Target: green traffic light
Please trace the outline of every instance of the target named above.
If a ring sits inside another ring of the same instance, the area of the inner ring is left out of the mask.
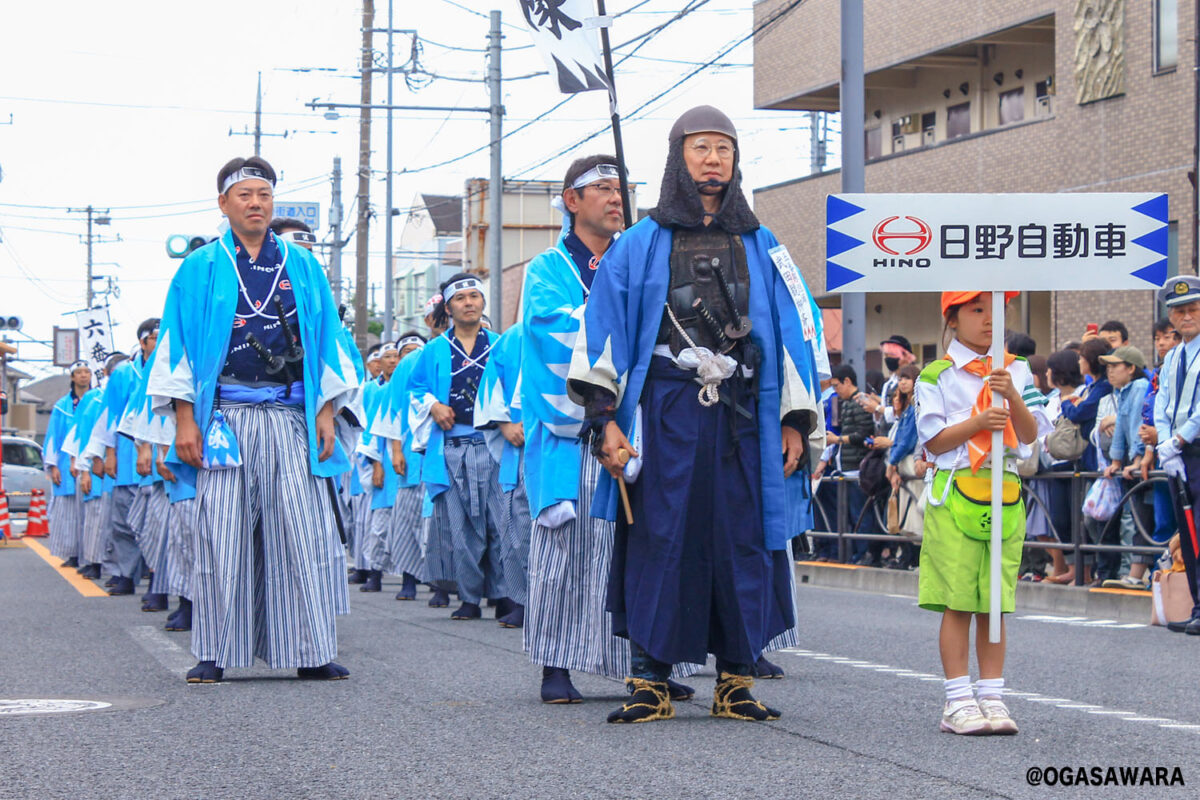
[[[168,237],[166,244],[167,253],[170,258],[184,258],[190,251],[190,237],[186,235],[175,234]]]

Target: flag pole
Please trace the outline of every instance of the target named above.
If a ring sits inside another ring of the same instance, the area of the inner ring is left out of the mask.
[[[631,208],[627,173],[613,68],[612,57],[604,0],[597,0],[597,10],[600,21],[600,31],[606,79],[608,84],[610,104],[611,122],[614,140],[615,154],[619,171],[619,183],[623,209],[625,228],[629,229],[633,223],[633,209]]]
[[[1002,566],[1003,500],[1002,496],[1004,461],[1003,431],[992,431],[991,468],[991,506],[990,571],[989,642],[997,643],[1001,642],[1002,604]],[[1004,369],[1005,291],[992,291],[992,369]],[[993,407],[1003,407],[1004,399],[999,392],[992,392]]]

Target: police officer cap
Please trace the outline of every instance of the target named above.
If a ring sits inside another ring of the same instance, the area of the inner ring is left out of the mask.
[[[684,112],[676,121],[670,130],[669,141],[673,141],[695,133],[708,132],[724,133],[736,142],[737,138],[736,130],[730,118],[715,107],[707,105],[701,105]]]
[[[1158,299],[1168,307],[1181,305],[1200,300],[1200,278],[1189,276],[1179,276],[1168,279],[1158,293]]]

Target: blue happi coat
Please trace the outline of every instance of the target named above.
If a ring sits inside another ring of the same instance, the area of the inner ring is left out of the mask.
[[[421,484],[423,454],[413,449],[413,437],[408,425],[408,411],[411,394],[411,376],[418,363],[421,350],[417,349],[402,358],[385,388],[385,396],[370,432],[380,439],[384,459],[390,464],[391,458],[390,446],[392,441],[401,441],[406,463],[406,474],[398,477],[397,488],[410,488]]]
[[[503,422],[520,423],[523,418],[519,395],[521,384],[521,356],[523,344],[523,325],[517,324],[504,331],[491,353],[483,374],[476,400],[474,419],[476,428],[483,429],[492,455],[499,463],[499,484],[504,492],[514,491],[520,480],[520,467],[521,449],[513,445],[504,438],[496,427],[496,423]]]
[[[392,465],[391,459],[386,440],[370,432],[379,418],[387,397],[389,383],[397,378],[394,371],[392,378],[384,385],[371,380],[363,388],[364,427],[357,449],[358,456],[373,462],[379,462],[384,472],[384,487],[370,485],[371,495],[371,509],[391,508],[395,501],[395,497],[399,482],[399,478]]]
[[[749,316],[753,326],[750,336],[763,355],[758,370],[758,415],[764,539],[767,550],[781,550],[800,531],[793,529],[798,517],[789,513],[789,504],[807,502],[806,475],[798,470],[786,483],[783,475],[781,421],[791,411],[808,415],[811,426],[810,451],[820,452],[823,446],[823,421],[819,401],[821,327],[819,310],[805,287],[794,299],[770,252],[779,243],[769,229],[763,227],[742,236],[750,274]],[[646,217],[617,239],[605,255],[594,281],[571,362],[569,379],[599,386],[615,393],[618,403],[616,423],[629,435],[661,325],[671,272],[669,262],[673,231]],[[612,477],[602,473],[592,512],[612,521],[616,516],[617,494]],[[804,284],[793,264],[792,286]],[[584,397],[572,393],[581,404]]]
[[[561,501],[577,501],[580,467],[580,435],[584,417],[583,409],[567,395],[567,375],[589,293],[561,237],[558,243],[532,260],[526,270],[522,299],[523,321],[526,331],[523,347],[521,401],[525,422],[526,491],[533,516]]]
[[[171,445],[165,461],[173,466],[182,464],[175,453],[173,399],[193,403],[197,424],[205,434],[211,419],[218,378],[226,362],[239,292],[232,231],[228,232],[218,241],[197,249],[185,259],[172,281],[160,325],[160,336],[148,383],[152,411],[167,417]],[[327,403],[332,403],[335,414],[353,400],[357,382],[354,360],[344,338],[331,292],[322,268],[308,250],[276,237],[276,243],[295,295],[301,344],[305,352],[303,364],[304,408],[308,434],[310,472],[317,477],[335,477],[349,469],[349,458],[340,441],[335,443],[333,456],[321,463],[315,421],[318,411]]]
[[[75,423],[63,444],[63,450],[76,458],[76,469],[80,472],[92,470],[92,456],[86,452],[86,446],[103,409],[104,389],[93,388],[83,396],[75,410]],[[92,474],[91,490],[81,496],[83,501],[87,502],[100,498],[106,489],[106,481],[112,482],[107,476],[98,476]]]
[[[451,349],[449,338],[453,336],[453,327],[427,344],[421,351],[410,380],[409,423],[414,432],[423,425],[428,427],[428,439],[424,446],[422,464],[422,477],[428,496],[435,497],[448,489],[450,484],[445,462],[444,431],[427,418],[429,406],[434,402],[449,404],[451,377]],[[499,337],[489,329],[481,329],[479,335],[487,337],[489,347],[494,347]],[[418,436],[417,446],[422,445]]]
[[[146,392],[154,363],[160,351],[157,347],[147,361],[126,406],[124,416],[118,427],[119,433],[136,441],[149,443],[153,447],[169,447],[173,440],[173,420],[160,413],[155,413],[152,408],[152,397]],[[188,465],[173,465],[174,481],[165,481],[158,469],[157,458],[153,458],[154,465],[150,476],[142,480],[142,486],[162,481],[172,503],[194,498],[196,469]]]
[[[155,480],[155,473],[145,479],[137,473],[137,448],[132,438],[120,435],[120,426],[139,391],[144,393],[146,365],[142,355],[139,351],[132,359],[124,361],[117,366],[107,380],[104,391],[101,413],[94,427],[86,449],[88,454],[104,458],[106,447],[115,449],[117,467],[115,486],[147,485]]]
[[[43,462],[47,469],[52,465],[59,469],[61,480],[60,484],[52,486],[52,494],[59,496],[72,496],[75,492],[75,477],[71,470],[71,455],[62,449],[64,443],[71,434],[75,425],[77,404],[73,401],[73,388],[55,403],[47,427],[42,446]]]

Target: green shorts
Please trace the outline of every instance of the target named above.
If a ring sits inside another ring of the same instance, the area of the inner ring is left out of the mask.
[[[946,507],[929,504],[925,508],[923,538],[920,555],[918,603],[921,608],[940,612],[948,609],[973,613],[988,613],[990,609],[990,542],[969,537],[957,528],[950,512]],[[1020,518],[1019,529],[1002,542],[1002,586],[1001,611],[1009,614],[1015,610],[1015,590],[1025,535],[1025,509],[1023,502],[1010,509]]]

